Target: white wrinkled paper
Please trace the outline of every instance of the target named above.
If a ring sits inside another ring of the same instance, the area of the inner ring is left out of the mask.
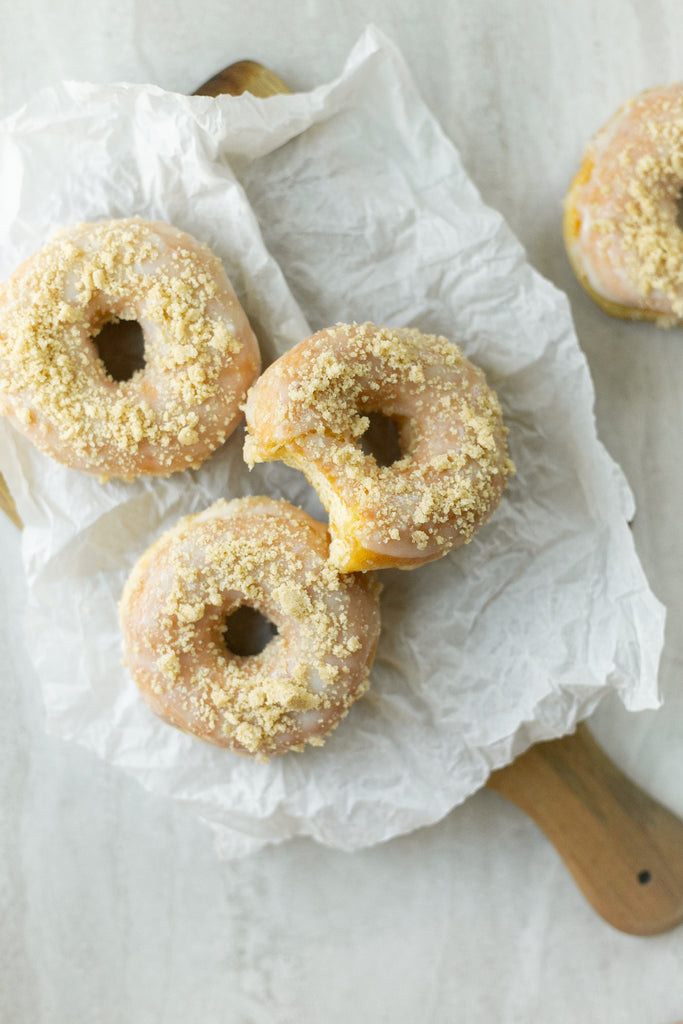
[[[116,604],[128,571],[149,544],[182,515],[200,510],[217,498],[262,492],[288,498],[321,516],[318,502],[301,475],[275,463],[248,472],[241,459],[241,432],[200,469],[163,479],[100,483],[53,463],[2,422],[0,465],[25,523],[23,553],[30,594],[27,618],[29,649],[41,678],[49,731],[84,745],[137,778],[146,788],[186,803],[215,830],[220,851],[228,857],[300,834],[347,850],[369,845],[439,819],[530,743],[567,733],[613,689],[631,710],[658,705],[656,676],[663,639],[663,610],[648,588],[627,527],[634,508],[626,482],[595,436],[592,382],[574,333],[566,298],[533,271],[500,215],[484,206],[453,148],[420,100],[399,53],[372,28],[357,44],[340,79],[309,93],[269,98],[187,98],[151,86],[67,84],[43,92],[0,127],[0,276],[5,277],[60,225],[134,215],[168,221],[206,241],[223,260],[261,342],[266,364],[312,330],[341,320],[413,325],[449,336],[485,369],[502,402],[517,472],[496,515],[468,547],[413,573],[383,572],[383,629],[370,691],[323,747],[260,764],[200,743],[161,723],[146,709],[122,665]]]

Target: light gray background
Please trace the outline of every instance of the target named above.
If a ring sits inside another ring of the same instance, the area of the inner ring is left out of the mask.
[[[38,685],[29,667],[21,636],[23,585],[16,530],[1,520],[0,650],[0,1024],[196,1022],[203,1024],[489,1023],[671,1024],[683,1015],[683,930],[643,940],[616,933],[592,913],[547,842],[521,814],[488,791],[478,794],[439,825],[361,854],[342,855],[299,841],[229,865],[216,860],[208,832],[181,809],[147,795],[129,780],[79,749],[43,735]],[[633,533],[653,589],[670,609],[661,678],[665,704],[661,711],[628,716],[614,701],[603,706],[592,724],[603,745],[640,784],[683,816],[683,570],[682,479],[679,464],[683,379],[683,333],[610,321],[576,286],[564,255],[560,231],[561,201],[589,137],[631,94],[682,77],[683,7],[674,0],[621,0],[432,2],[366,0],[241,3],[236,0],[120,0],[28,0],[20,5],[0,0],[0,116],[9,113],[37,88],[63,78],[147,81],[188,93],[221,66],[248,56],[270,65],[295,89],[312,87],[336,74],[367,21],[373,21],[400,46],[429,105],[459,149],[485,200],[500,210],[525,245],[532,264],[569,293],[580,338],[596,381],[598,432],[627,474],[639,505]]]

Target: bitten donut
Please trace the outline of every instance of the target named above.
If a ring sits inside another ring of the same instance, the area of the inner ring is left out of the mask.
[[[264,496],[217,502],[201,514],[186,517],[164,535],[142,556],[127,582],[119,608],[126,663],[146,702],[165,721],[208,742],[248,755],[272,756],[309,744],[318,746],[366,689],[379,632],[379,588],[372,577],[339,574],[328,562],[328,538],[325,526],[288,503]],[[277,628],[277,634],[258,655],[242,656],[231,653],[224,643],[226,617],[242,605],[261,611]]]
[[[79,224],[61,231],[19,268],[0,289],[0,408],[37,447],[67,466],[103,477],[133,478],[139,475],[166,475],[199,464],[226,440],[241,418],[240,405],[261,367],[257,341],[218,259],[201,242],[166,224],[134,218],[91,224]],[[107,322],[136,319],[143,330],[145,367],[119,383],[108,374],[92,340]]]
[[[683,319],[683,232],[678,225],[678,201],[683,185],[683,85],[677,84],[646,92],[624,105],[587,147],[581,167],[570,188],[564,204],[564,237],[569,258],[580,283],[605,311],[613,316],[655,321],[663,327]]]
[[[481,370],[467,360],[457,346],[440,337],[425,335],[412,328],[394,329],[367,324],[336,325],[301,342],[270,366],[250,392],[246,408],[248,432],[244,457],[249,464],[277,459],[303,471],[319,495],[329,515],[332,563],[343,572],[389,567],[409,569],[435,559],[471,539],[499,503],[511,465],[508,457],[500,407]],[[361,448],[360,440],[374,411],[397,421],[402,457],[389,466],[382,466]]]

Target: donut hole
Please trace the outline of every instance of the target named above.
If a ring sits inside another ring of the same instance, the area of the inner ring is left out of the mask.
[[[363,413],[369,419],[369,424],[365,432],[359,439],[359,443],[364,454],[374,459],[379,467],[389,467],[402,458],[405,453],[402,447],[400,425],[397,420],[378,411]]]
[[[261,653],[278,633],[277,627],[264,615],[258,610],[245,605],[241,605],[226,617],[223,633],[224,644],[228,652],[234,655],[245,657],[253,656]]]
[[[144,340],[142,328],[137,321],[116,319],[107,322],[93,339],[93,343],[108,375],[119,383],[131,379],[135,373],[145,367]]]
[[[677,228],[683,232],[683,187],[679,188],[678,192],[674,198],[674,214]]]

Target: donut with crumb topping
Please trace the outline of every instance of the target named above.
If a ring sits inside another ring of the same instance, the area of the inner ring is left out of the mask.
[[[248,497],[227,502],[222,499],[200,514],[188,516],[163,535],[140,559],[127,581],[120,604],[125,661],[146,702],[163,720],[201,739],[246,755],[269,757],[310,744],[317,747],[365,691],[380,629],[379,587],[372,576],[340,574],[328,561],[329,540],[326,527],[289,503],[266,497]],[[243,606],[257,610],[275,625],[278,633],[258,654],[232,654],[224,642],[227,617]]]
[[[246,409],[247,433],[244,458],[250,464],[278,459],[303,471],[319,495],[329,515],[332,563],[343,572],[351,572],[388,567],[410,569],[438,558],[471,539],[499,503],[512,464],[508,458],[500,407],[481,370],[468,361],[455,344],[412,328],[386,328],[367,323],[331,327],[304,340],[270,366],[249,393]],[[390,465],[382,465],[363,449],[361,439],[374,412],[397,423],[401,456]]]
[[[609,315],[657,322],[661,327],[683,321],[683,232],[678,222],[678,203],[683,185],[683,83],[647,91],[624,105],[590,143],[564,203],[563,233],[570,261],[581,285]]]
[[[240,405],[260,369],[259,346],[219,260],[199,241],[167,224],[134,218],[78,225],[60,231],[43,248],[22,264],[0,289],[0,409],[40,449],[67,466],[103,477],[133,478],[142,475],[166,475],[200,464],[227,439],[241,418]],[[121,320],[137,320],[143,330],[145,366],[119,383],[107,372],[93,340],[106,323]]]

